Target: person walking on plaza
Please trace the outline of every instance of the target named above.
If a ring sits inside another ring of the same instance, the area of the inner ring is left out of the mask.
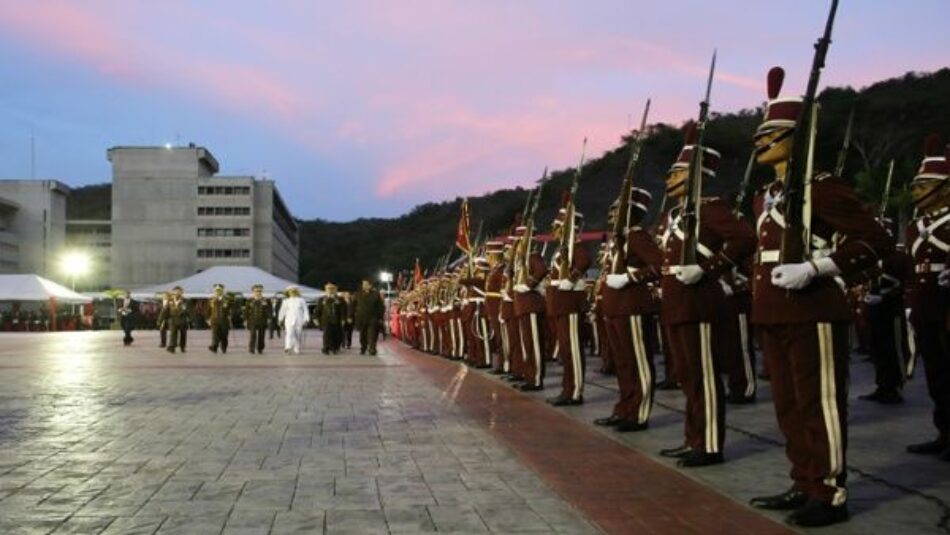
[[[377,353],[377,344],[378,328],[384,313],[384,303],[379,291],[375,289],[370,281],[363,279],[361,288],[355,295],[354,325],[359,332],[361,355],[367,352],[374,357]]]
[[[781,494],[752,498],[751,505],[763,509],[795,511],[788,517],[788,523],[815,528],[847,520],[846,453],[848,434],[848,393],[849,323],[853,317],[845,294],[835,277],[851,278],[891,254],[894,246],[884,229],[862,205],[848,182],[824,171],[802,174],[794,168],[793,154],[809,154],[809,147],[794,147],[799,140],[808,143],[809,133],[797,132],[799,117],[811,116],[802,98],[778,98],[785,72],[776,66],[768,74],[768,105],[754,138],[757,162],[774,167],[776,179],[762,190],[754,201],[759,239],[752,279],[752,317],[766,361],[778,423],[786,442],[785,452],[791,464],[792,487]],[[810,240],[804,244],[805,254],[785,259],[784,245],[799,231],[790,221],[801,221],[810,231]],[[808,182],[808,194],[801,205],[786,197],[802,178]]]
[[[219,347],[223,353],[227,353],[229,332],[231,325],[231,302],[225,294],[223,284],[215,284],[213,288],[214,294],[208,301],[208,317],[207,321],[211,331],[211,344],[208,349],[217,354]]]
[[[271,313],[269,318],[268,331],[268,339],[274,339],[275,335],[281,336],[281,326],[278,315],[281,305],[281,294],[277,293],[273,297],[269,299]]]
[[[295,286],[291,286],[286,289],[287,297],[282,301],[278,315],[278,320],[283,326],[285,333],[285,340],[284,349],[285,353],[299,354],[301,349],[303,332],[304,328],[311,320],[308,308],[304,299],[300,297],[299,289]]]
[[[118,300],[118,311],[121,327],[124,333],[123,342],[124,346],[130,346],[133,342],[132,332],[134,328],[136,319],[138,312],[138,304],[132,299],[128,290],[123,290],[121,296]]]
[[[337,292],[337,285],[328,282],[325,286],[326,294],[318,301],[315,313],[317,325],[323,330],[323,345],[322,354],[338,353],[343,341],[343,324],[346,318],[346,304]]]
[[[169,326],[167,321],[162,321],[161,319],[164,312],[168,306],[172,298],[171,292],[164,292],[162,295],[162,299],[160,309],[157,318],[157,325],[160,336],[160,348],[163,348],[167,347]]]
[[[243,313],[245,326],[249,334],[249,352],[253,354],[256,350],[257,354],[262,354],[265,344],[265,334],[272,314],[270,302],[263,297],[263,285],[257,284],[252,287],[252,297],[245,302]]]
[[[172,291],[167,305],[160,311],[159,322],[167,326],[169,337],[166,349],[169,353],[175,353],[176,348],[181,350],[182,354],[186,351],[187,337],[187,333],[190,322],[190,315],[187,303],[183,297],[183,290],[180,286],[176,286]]]
[[[354,302],[352,292],[342,292],[342,296],[346,306],[346,310],[343,325],[343,332],[342,347],[349,350],[352,346],[354,326],[355,303]]]

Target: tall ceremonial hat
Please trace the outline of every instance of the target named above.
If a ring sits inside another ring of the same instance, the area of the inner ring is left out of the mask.
[[[556,227],[563,225],[567,212],[567,207],[571,200],[570,190],[565,190],[562,200],[562,206],[558,211],[553,224]],[[574,214],[575,216],[575,225],[579,225],[583,223],[583,214],[577,211],[575,206]]]
[[[631,188],[630,192],[629,205],[628,221],[639,221],[648,213],[652,200],[652,194],[647,190],[640,188]]]
[[[502,254],[504,251],[504,242],[496,239],[485,242],[485,253],[490,255],[491,254]]]
[[[670,173],[682,169],[688,170],[695,150],[698,134],[695,122],[690,121],[685,127],[685,136],[684,145],[679,154],[678,158],[671,167]],[[703,146],[702,173],[714,179],[720,165],[721,155],[717,150]]]
[[[264,287],[262,284],[254,284],[251,288],[252,291],[259,290],[261,290],[262,291]]]
[[[755,137],[759,137],[781,129],[794,129],[803,107],[803,99],[799,97],[779,97],[785,77],[785,70],[777,66],[770,69],[767,76],[767,92],[768,100],[763,120],[757,129]]]
[[[924,157],[913,182],[917,183],[933,181],[946,181],[950,175],[950,145],[944,146],[940,134],[932,133],[925,139],[924,150]]]
[[[224,285],[220,283],[215,283],[213,286],[213,290],[224,290]]]

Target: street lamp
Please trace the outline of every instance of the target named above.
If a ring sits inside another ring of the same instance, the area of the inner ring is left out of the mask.
[[[90,270],[91,263],[89,255],[80,251],[72,251],[65,254],[61,260],[61,270],[70,278],[72,289],[75,290],[75,282],[76,278],[86,275]]]
[[[379,280],[386,285],[387,297],[389,297],[391,289],[390,286],[393,280],[393,274],[385,270],[380,272],[379,276]]]

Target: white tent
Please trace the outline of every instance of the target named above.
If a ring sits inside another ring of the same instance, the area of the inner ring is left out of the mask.
[[[324,292],[277,277],[255,266],[214,266],[191,276],[166,283],[131,290],[133,298],[144,299],[151,298],[176,286],[182,287],[185,298],[205,298],[211,296],[214,284],[224,284],[226,292],[232,292],[250,295],[252,285],[262,283],[264,296],[271,296],[279,292],[283,292],[288,286],[295,285],[300,289],[301,294],[304,298],[313,299],[319,298]]]
[[[63,303],[87,303],[93,301],[93,299],[73,291],[61,285],[34,274],[9,274],[0,276],[0,301],[45,301],[54,298]]]

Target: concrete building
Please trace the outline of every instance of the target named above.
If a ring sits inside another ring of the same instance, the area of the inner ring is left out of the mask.
[[[71,188],[56,180],[0,180],[0,273],[33,273],[58,281],[67,280],[59,268],[59,261],[65,250],[66,200]]]
[[[186,147],[113,147],[106,152],[112,167],[111,248],[111,282],[116,287],[135,287],[162,283],[189,275],[215,265],[254,265],[283,278],[296,281],[298,274],[298,233],[296,225],[272,181],[256,179],[250,176],[215,176],[219,169],[218,162],[206,148],[190,145]]]

